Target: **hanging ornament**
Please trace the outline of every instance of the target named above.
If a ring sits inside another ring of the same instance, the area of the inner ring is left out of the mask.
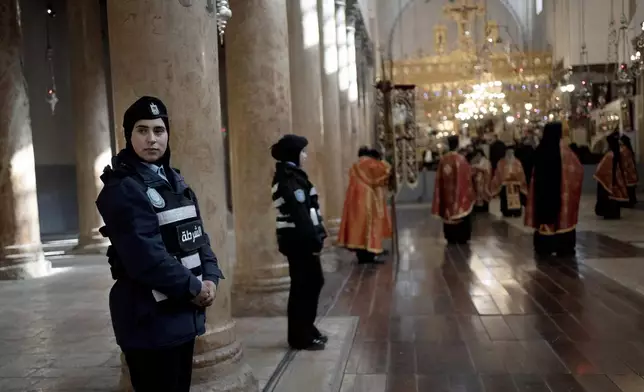
[[[46,101],[50,106],[52,115],[55,114],[55,109],[59,100],[56,93],[56,85],[53,59],[54,53],[51,43],[50,30],[51,32],[51,21],[57,16],[50,3],[46,8],[46,46],[47,44],[46,53],[46,58],[48,65],[50,77],[51,81],[46,93]]]
[[[229,5],[229,2],[225,0],[218,0],[217,3],[217,14],[216,12],[217,18],[217,27],[221,42],[223,42],[224,35],[226,27],[228,22],[232,16],[232,12]]]

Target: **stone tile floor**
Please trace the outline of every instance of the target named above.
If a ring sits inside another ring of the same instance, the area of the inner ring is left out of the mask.
[[[120,375],[120,351],[115,343],[108,311],[108,294],[112,282],[104,256],[58,256],[51,258],[54,274],[44,278],[20,281],[0,281],[0,391],[58,391],[117,391]],[[265,385],[288,350],[285,338],[286,324],[284,318],[260,318],[237,318],[237,333],[245,348],[245,359],[253,368],[261,386]],[[328,362],[313,361],[305,355],[295,356],[309,365],[304,373],[317,391],[328,390],[328,380],[318,376],[331,374],[339,385],[341,378],[332,375],[341,374],[339,368],[330,373],[328,364],[331,360],[336,366],[349,349],[357,321],[350,317],[322,319],[320,326],[335,339],[327,351],[319,356]],[[321,313],[330,308],[351,269],[351,265],[335,257],[328,257],[324,265],[327,281],[320,307]],[[286,373],[280,382],[289,384],[298,381]],[[294,362],[294,369],[303,366]]]
[[[345,254],[340,262],[326,266],[328,277],[321,308],[321,326],[332,336],[328,351],[320,353],[299,353],[286,358],[289,365],[267,384],[286,351],[282,333],[284,319],[238,319],[238,331],[246,350],[246,358],[267,390],[283,392],[300,391],[476,392],[535,391],[560,392],[644,392],[644,297],[635,291],[644,284],[644,272],[639,263],[644,261],[642,211],[627,209],[621,222],[606,222],[595,219],[590,208],[593,201],[585,198],[579,234],[576,260],[554,260],[539,264],[533,258],[530,232],[517,220],[501,220],[493,216],[476,217],[473,240],[469,246],[447,247],[442,237],[440,222],[430,217],[429,206],[404,207],[399,210],[401,260],[380,266],[355,266]],[[116,389],[120,374],[119,350],[114,343],[107,308],[107,292],[111,284],[103,257],[88,258],[80,269],[76,259],[61,257],[53,262],[59,274],[37,280],[0,282],[0,391],[110,391]]]

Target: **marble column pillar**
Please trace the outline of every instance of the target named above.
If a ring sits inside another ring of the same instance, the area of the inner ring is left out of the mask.
[[[35,163],[29,106],[25,80],[22,68],[22,55],[21,51],[22,39],[19,4],[17,0],[5,0],[0,7],[0,278],[11,278],[41,276],[49,271],[49,263],[43,259],[40,237],[39,218],[36,189]]]
[[[346,33],[347,35],[347,44],[349,81],[348,98],[350,114],[351,128],[351,149],[353,153],[350,164],[353,164],[357,158],[357,152],[360,145],[362,132],[362,123],[360,119],[359,94],[358,87],[357,60],[356,57],[355,34],[355,27],[351,25],[347,27]]]
[[[97,232],[103,223],[95,205],[95,201],[103,185],[100,179],[104,167],[110,163],[112,153],[110,139],[108,105],[102,39],[100,5],[98,1],[68,1],[68,15],[69,35],[71,48],[70,54],[73,118],[73,124],[75,132],[79,233],[78,245],[72,252],[79,253],[103,253],[109,243]]]
[[[269,149],[282,135],[291,133],[291,105],[289,63],[289,53],[286,0],[234,0],[229,3],[236,14],[227,27],[226,55],[232,191],[236,239],[236,256],[233,312],[236,316],[253,315],[285,315],[290,281],[286,259],[278,252],[275,235],[275,209],[272,204],[271,187],[275,164]]]
[[[232,273],[226,244],[227,234],[223,138],[220,132],[221,120],[219,92],[216,19],[199,3],[195,2],[193,6],[184,6],[185,2],[149,0],[109,0],[108,5],[109,34],[114,104],[118,124],[127,107],[140,96],[151,95],[161,98],[168,108],[170,123],[170,145],[172,149],[172,165],[180,169],[188,183],[198,196],[203,222],[226,279],[220,281],[215,302],[207,311],[206,334],[198,338],[195,349],[192,391],[258,391],[257,381],[244,361],[241,344],[236,338],[235,325],[231,315],[231,291]]]
[[[342,185],[345,190],[348,185],[349,174],[348,172],[350,167],[357,158],[357,151],[352,150],[352,128],[350,102],[349,96],[350,80],[350,71],[348,47],[347,36],[346,13],[346,5],[344,0],[336,0],[336,19],[337,41],[338,52],[339,86],[339,101],[340,113],[339,111],[340,122],[342,161],[342,176],[343,180]]]
[[[324,208],[327,195],[327,188],[324,182],[324,137],[321,64],[320,59],[320,49],[321,45],[318,24],[318,12],[315,0],[291,0],[287,5],[288,23],[291,97],[292,115],[292,131],[306,137],[310,141],[307,149],[308,159],[304,166],[319,194],[320,205]]]
[[[317,0],[318,22],[319,34],[321,38],[320,56],[322,89],[324,137],[324,180],[326,191],[325,211],[324,211],[327,228],[333,238],[339,228],[344,198],[341,148],[342,142],[340,128],[339,86],[337,41],[336,36],[337,32],[335,18],[335,0]]]

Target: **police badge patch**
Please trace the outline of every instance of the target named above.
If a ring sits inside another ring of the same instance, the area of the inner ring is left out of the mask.
[[[305,194],[303,190],[301,189],[299,189],[294,192],[295,197],[298,202],[303,203],[305,200]]]
[[[152,188],[148,188],[146,192],[147,196],[151,203],[155,208],[164,208],[166,204],[164,199],[162,197],[156,190]]]

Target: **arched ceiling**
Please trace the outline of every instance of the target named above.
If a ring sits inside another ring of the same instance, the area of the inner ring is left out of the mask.
[[[524,41],[526,36],[532,30],[530,25],[531,23],[528,10],[534,10],[534,0],[500,0],[502,4],[504,4],[506,8],[510,13],[515,21],[520,27],[523,35]]]
[[[434,25],[438,23],[449,23],[448,19],[444,18],[442,10],[443,6],[448,4],[448,0],[378,0],[377,14],[379,39],[382,50],[386,48],[395,18],[403,8],[404,10],[400,17],[401,19],[394,32],[392,50],[395,58],[410,56],[415,52],[425,51],[434,45],[427,42],[434,40],[432,30]],[[488,16],[502,25],[508,26],[501,32],[502,38],[509,39],[520,48],[524,48],[526,40],[531,32],[529,11],[533,10],[534,0],[487,0]],[[454,39],[456,23],[452,22],[453,31],[449,33],[448,40]],[[455,0],[456,5],[463,0]],[[406,9],[405,4],[409,4]]]

